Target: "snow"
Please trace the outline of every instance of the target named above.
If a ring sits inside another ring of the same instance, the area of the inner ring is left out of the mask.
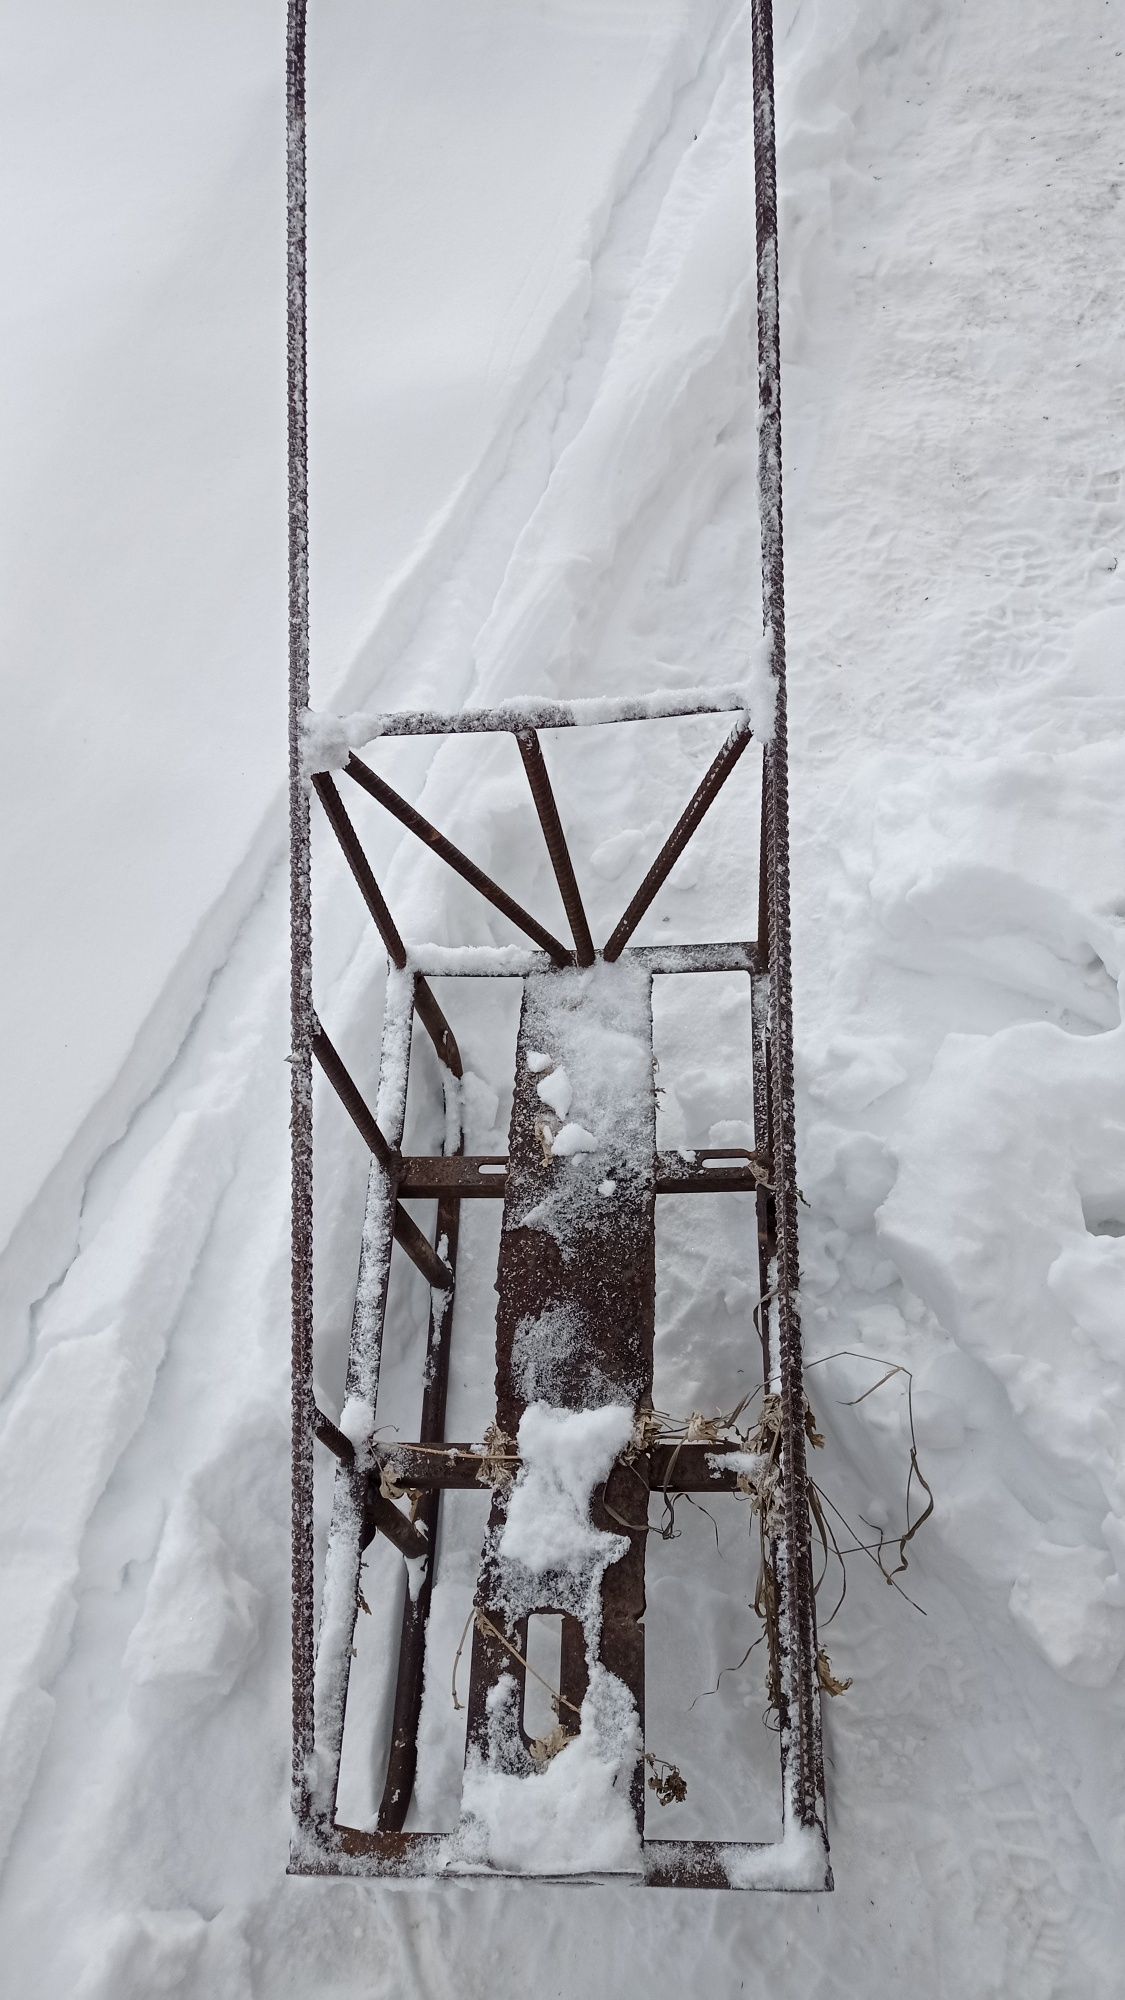
[[[217,1527],[190,1495],[170,1520],[161,1541],[142,1615],[132,1629],[122,1662],[137,1691],[159,1703],[163,1716],[175,1718],[187,1708],[223,1699],[241,1679],[259,1641],[264,1607],[261,1594],[232,1564],[230,1552]]]
[[[911,1418],[936,1509],[898,1579],[925,1617],[853,1557],[847,1600],[823,1636],[853,1686],[824,1707],[836,1894],[831,1898],[655,1895],[641,1908],[604,1889],[300,1882],[285,1877],[288,1780],[286,917],[282,827],[284,563],[280,20],[265,0],[192,11],[71,5],[14,14],[8,29],[4,398],[9,517],[3,1371],[0,1448],[0,1908],[13,1993],[116,2000],[600,1991],[1115,2000],[1123,1951],[1125,466],[1119,463],[1121,22],[1103,0],[778,0],[795,966],[804,1325],[818,1428],[814,1471],[847,1518],[901,1528]],[[737,0],[338,1],[313,10],[311,142],[314,699],[320,715],[743,688],[760,672],[745,19]],[[650,1830],[714,1838],[732,1871],[811,1873],[820,1860],[781,1825],[745,1501],[680,1512],[678,1541],[650,1535],[646,1735],[688,1782],[683,1805],[649,1807]],[[391,909],[438,980],[469,1069],[467,1148],[504,1151],[518,975],[542,968],[507,925],[362,802],[356,807]],[[606,935],[717,747],[719,718],[567,730],[543,738],[596,938]],[[661,1197],[656,1402],[685,1414],[731,1408],[754,1385],[743,1196]],[[379,741],[379,770],[563,934],[525,783],[507,738]],[[615,1799],[627,1717],[583,1731],[527,1781],[469,1774],[482,1866],[499,1855],[633,1866]],[[745,976],[657,980],[660,1145],[742,1145],[748,1120]],[[753,935],[753,749],[641,929],[645,941]],[[381,953],[346,869],[318,843],[317,1007],[358,1080],[372,1090],[383,996]],[[318,1393],[342,1406],[366,1172],[362,1145],[318,1094]],[[417,1823],[451,1829],[461,1798],[450,1662],[472,1596],[484,1498],[442,1523]],[[459,1268],[467,1320],[454,1328],[449,1435],[481,1436],[491,1417],[496,1203],[466,1203]],[[378,1421],[415,1435],[423,1285],[409,1273],[391,1302]],[[525,1393],[550,1404],[562,1327],[529,1329],[520,1349]],[[360,1618],[374,1745],[389,1683],[374,1619]],[[375,1551],[363,1578],[374,1611],[409,1587],[400,1557]],[[574,1100],[574,1121],[609,1143],[608,1109]],[[438,1143],[437,1091],[406,1122]]]
[[[532,1032],[551,1042],[554,1069],[537,1085],[537,1093],[560,1118],[572,1110],[576,1115],[556,1129],[548,1127],[552,1157],[568,1163],[545,1197],[521,1218],[526,1224],[546,1230],[565,1246],[572,1244],[605,1179],[607,1163],[635,1173],[637,1161],[648,1160],[652,1145],[650,1056],[647,1042],[650,983],[644,968],[623,960],[528,980],[525,987],[528,1024]],[[595,1164],[586,1156],[605,1155]]]
[[[404,1557],[404,1565],[407,1576],[407,1587],[411,1602],[416,1602],[428,1571],[430,1559],[429,1555],[414,1557]]]
[[[370,1440],[375,1424],[375,1410],[370,1400],[350,1393],[346,1398],[338,1420],[338,1428],[357,1450],[364,1448]]]
[[[537,1095],[555,1114],[560,1120],[566,1120],[573,1098],[573,1088],[565,1068],[557,1067],[537,1084]]]
[[[601,1570],[624,1550],[624,1539],[593,1529],[589,1519],[589,1498],[594,1486],[605,1480],[617,1457],[631,1439],[635,1418],[632,1407],[616,1403],[578,1413],[535,1402],[526,1411],[519,1426],[518,1445],[523,1463],[508,1504],[507,1516],[498,1546],[500,1555],[537,1574],[556,1569],[584,1570],[595,1564]]]
[[[308,776],[345,767],[352,750],[364,747],[379,737],[416,734],[431,735],[539,730],[669,718],[696,713],[736,713],[735,727],[752,724],[761,741],[770,741],[774,705],[763,640],[754,649],[756,672],[748,683],[729,686],[669,687],[660,692],[626,696],[587,696],[562,703],[531,697],[515,697],[488,708],[467,707],[454,711],[414,711],[341,717],[307,710],[301,722],[303,768]],[[749,705],[752,697],[756,706],[752,718]]]
[[[474,1756],[467,1762],[464,1795],[466,1825],[458,1838],[459,1858],[488,1863],[491,1867],[563,1875],[634,1871],[639,1864],[640,1848],[625,1780],[641,1745],[636,1710],[626,1687],[602,1667],[595,1665],[581,1711],[579,1731],[542,1769],[520,1777]],[[502,1731],[516,1691],[513,1677],[503,1677],[490,1698],[490,1723]]]
[[[484,1752],[473,1749],[466,1762],[461,1824],[454,1845],[467,1861],[558,1875],[638,1869],[641,1849],[629,1794],[630,1779],[643,1747],[635,1703],[626,1686],[599,1662],[600,1586],[605,1570],[627,1550],[626,1538],[593,1527],[589,1499],[634,1435],[634,1408],[616,1402],[577,1412],[536,1400],[527,1408],[519,1424],[518,1446],[522,1462],[496,1543],[498,1594],[512,1620],[535,1609],[543,1593],[583,1621],[589,1679],[576,1734],[535,1769],[519,1735],[519,1690],[513,1676],[503,1676],[489,1694],[487,1743]]]
[[[567,1379],[567,1358],[581,1329],[581,1317],[574,1309],[556,1308],[537,1318],[528,1317],[518,1325],[513,1346],[513,1371],[520,1393],[527,1402],[551,1403],[555,1399],[559,1383]],[[586,1392],[588,1405],[608,1405],[619,1401],[619,1391],[599,1369],[592,1367],[587,1377]]]
[[[568,1122],[552,1137],[551,1148],[553,1156],[561,1158],[571,1157],[577,1154],[596,1152],[599,1148],[599,1141],[588,1129],[576,1122]],[[605,1183],[601,1181],[598,1185],[599,1194],[604,1191]]]

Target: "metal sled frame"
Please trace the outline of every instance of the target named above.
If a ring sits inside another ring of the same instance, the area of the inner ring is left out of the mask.
[[[747,1334],[775,1403],[780,1443],[780,1497],[768,1520],[773,1688],[780,1726],[782,1837],[775,1845],[644,1838],[644,1763],[638,1758],[630,1790],[641,1859],[632,1872],[562,1877],[685,1887],[829,1888],[799,1317],[790,980],[784,622],[770,0],[753,0],[758,240],[759,455],[765,619],[777,700],[771,736],[763,746],[758,935],[750,941],[638,947],[629,940],[752,738],[738,689],[589,702],[515,702],[491,709],[370,717],[370,738],[504,732],[514,736],[572,936],[558,940],[353,752],[341,775],[310,767],[304,726],[308,703],[308,568],[305,358],[304,0],[289,0],[290,781],[292,958],[293,1806],[291,1873],[478,1876],[503,1872],[464,1859],[454,1834],[404,1831],[414,1785],[428,1623],[443,1491],[492,1484],[491,1527],[503,1527],[508,1488],[481,1444],[445,1440],[445,1401],[455,1313],[460,1204],[486,1198],[504,1202],[497,1284],[497,1435],[514,1439],[524,1406],[512,1357],[520,1327],[562,1307],[583,1329],[564,1366],[564,1403],[580,1409],[591,1373],[607,1376],[640,1411],[651,1406],[656,1195],[741,1190],[747,1195],[746,1252],[757,1260],[761,1308]],[[583,1216],[578,1255],[563,1257],[550,1237],[523,1224],[529,1208],[558,1185],[561,1164],[544,1149],[528,1050],[546,1045],[542,1027],[589,1003],[591,969],[618,966],[609,987],[626,995],[636,1033],[651,1051],[651,978],[689,972],[745,972],[752,985],[754,1150],[656,1151],[654,1097],[638,1103],[608,1163],[616,1198]],[[313,1088],[319,1070],[366,1144],[371,1159],[346,1394],[374,1411],[393,1247],[396,1242],[431,1286],[417,1440],[357,1448],[316,1405],[313,1369]],[[647,722],[655,733],[683,715],[725,715],[727,735],[608,939],[595,950],[540,740],[540,732]],[[311,795],[334,831],[389,959],[378,1095],[371,1109],[342,1062],[312,1004]],[[363,1550],[379,1532],[423,1566],[403,1606],[386,1782],[376,1828],[340,1825],[336,1801]],[[725,1446],[659,1443],[619,1461],[591,1503],[594,1525],[626,1536],[627,1552],[604,1573],[599,1660],[629,1688],[644,1727],[645,1487],[651,1492],[734,1492],[738,1475],[723,1466]],[[366,791],[514,924],[529,946],[447,951],[404,942],[357,836],[342,795],[351,785]],[[466,1157],[458,1117],[461,1053],[428,979],[453,974],[524,982],[508,1157]],[[526,1621],[509,1629],[497,1605],[494,1536],[478,1577],[468,1696],[467,1752],[483,1742],[488,1696],[504,1675],[514,1677],[522,1700]],[[405,1156],[401,1150],[414,1021],[431,1041],[447,1084],[445,1149],[438,1157]],[[318,1618],[313,1529],[313,1459],[317,1444],[336,1458],[332,1514]],[[587,1686],[582,1627],[563,1615],[559,1721],[570,1732]],[[437,1199],[433,1242],[403,1206],[410,1197]]]

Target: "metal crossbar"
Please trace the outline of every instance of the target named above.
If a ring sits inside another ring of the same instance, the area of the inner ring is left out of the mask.
[[[401,934],[329,768],[318,765],[308,707],[308,561],[305,355],[304,0],[289,0],[290,779],[292,940],[293,1464],[293,1871],[373,1875],[492,1873],[450,1834],[408,1831],[443,1493],[490,1486],[491,1514],[477,1586],[468,1697],[467,1753],[482,1754],[497,1692],[524,1677],[527,1625],[506,1612],[501,1532],[519,1453],[509,1448],[501,1476],[494,1452],[444,1439],[462,1201],[501,1202],[496,1381],[497,1434],[512,1440],[535,1384],[513,1360],[521,1329],[562,1311],[579,1330],[565,1354],[552,1360],[562,1407],[582,1408],[592,1372],[636,1411],[650,1410],[655,1299],[654,1200],[665,1194],[746,1193],[756,1215],[746,1249],[757,1266],[763,1385],[776,1405],[780,1450],[777,1498],[761,1519],[774,1699],[780,1732],[782,1837],[777,1844],[653,1840],[644,1834],[644,1765],[638,1758],[630,1780],[639,1862],[623,1879],[676,1887],[830,1887],[819,1710],[818,1662],[805,1465],[793,1131],[779,373],[770,0],[753,0],[763,591],[776,707],[763,749],[757,938],[730,942],[635,946],[635,931],[750,745],[752,729],[743,688],[567,703],[527,700],[447,716],[426,711],[352,718],[342,735],[357,748],[392,738],[507,732],[514,735],[572,938],[565,945],[353,751],[330,761],[518,928],[532,946],[435,946]],[[537,1201],[565,1199],[565,1185],[542,1134],[527,1053],[592,997],[606,977],[651,1057],[651,984],[655,975],[735,971],[752,982],[754,1147],[658,1152],[651,1070],[608,1150],[614,1205],[571,1212],[571,1255],[525,1221]],[[595,946],[539,733],[667,720],[711,713],[730,717],[728,734],[600,949]],[[375,1416],[393,1245],[398,1242],[431,1287],[416,1439],[391,1446],[349,1436],[319,1408],[313,1386],[313,1065],[332,1089],[369,1154],[368,1188],[346,1378],[347,1401]],[[315,793],[388,954],[378,1105],[380,1124],[318,1019],[312,1001],[310,795]],[[626,1550],[602,1577],[597,1659],[627,1687],[643,1725],[647,1495],[737,1491],[742,1474],[724,1444],[638,1444],[591,1496],[593,1525],[622,1533]],[[362,1555],[378,1534],[419,1570],[402,1610],[385,1780],[375,1827],[343,1825],[337,1802]],[[445,976],[521,979],[522,1009],[508,1155],[465,1155],[459,1113],[460,1049],[428,980]],[[434,1047],[448,1091],[443,1153],[404,1156],[402,1141],[415,1015]],[[559,1728],[573,1733],[592,1665],[578,1624],[547,1576],[541,1610],[562,1615]],[[318,1608],[313,1516],[313,1443],[335,1459],[331,1523]],[[438,1203],[431,1241],[402,1204],[418,1197]]]

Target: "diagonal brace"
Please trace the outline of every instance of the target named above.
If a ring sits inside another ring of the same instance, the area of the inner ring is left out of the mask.
[[[572,963],[572,955],[564,945],[388,784],[353,754],[345,767],[348,775],[441,858],[464,880],[544,950],[557,966]]]
[[[348,1070],[318,1021],[313,1033],[313,1053],[372,1154],[397,1188],[402,1156],[389,1145]],[[453,1285],[453,1275],[397,1198],[394,1202],[393,1235],[430,1284],[446,1290]]]
[[[604,947],[603,957],[608,961],[616,960],[693,835],[751,740],[749,717],[743,717],[728,736],[675,825]]]

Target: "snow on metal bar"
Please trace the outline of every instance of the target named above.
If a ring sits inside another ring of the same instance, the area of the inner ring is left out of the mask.
[[[550,970],[552,962],[546,954],[520,946],[450,946],[429,942],[408,947],[408,966],[418,974],[430,977],[521,977]],[[762,969],[757,945],[752,942],[718,942],[627,947],[621,954],[622,961],[635,960],[655,975],[669,975],[693,972],[757,972]]]
[[[311,1840],[295,1847],[290,1872],[314,1875],[393,1878],[405,1881],[435,1877],[445,1883],[482,1880],[575,1886],[612,1884],[616,1888],[657,1887],[815,1892],[832,1886],[822,1844],[798,1825],[777,1843],[645,1840],[637,1867],[608,1871],[592,1867],[576,1873],[498,1868],[466,1858],[457,1835],[369,1831],[339,1825],[332,1848],[322,1851]]]
[[[330,1819],[335,1809],[351,1654],[356,1616],[370,1438],[378,1390],[396,1200],[396,1177],[373,1155],[370,1167],[341,1426],[356,1451],[352,1465],[337,1465],[326,1553],[320,1628],[315,1665],[315,1751],[309,1788],[315,1815]],[[388,972],[376,1116],[389,1145],[398,1151],[404,1129],[415,981],[410,973],[393,968]]]
[[[306,777],[344,767],[351,752],[380,737],[482,733],[523,733],[531,730],[574,727],[675,718],[701,714],[748,714],[754,696],[760,706],[760,691],[750,683],[709,688],[697,687],[622,697],[584,697],[562,702],[535,697],[518,697],[496,705],[450,712],[424,710],[339,716],[307,709],[303,719],[304,762]]]

